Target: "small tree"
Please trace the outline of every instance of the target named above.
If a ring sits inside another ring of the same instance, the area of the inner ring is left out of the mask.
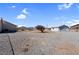
[[[41,25],[37,25],[36,28],[38,30],[42,32],[43,33],[45,29],[45,27]]]

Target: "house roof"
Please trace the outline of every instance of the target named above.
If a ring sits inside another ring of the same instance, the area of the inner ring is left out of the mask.
[[[7,23],[13,25],[14,26],[18,26],[14,24],[6,21],[5,20],[4,21],[2,17],[0,20],[0,23],[2,20],[3,23]]]
[[[60,30],[70,28],[68,26],[64,25],[60,26],[59,27]]]
[[[78,27],[79,29],[79,24],[77,24],[70,27],[73,28],[77,28]]]

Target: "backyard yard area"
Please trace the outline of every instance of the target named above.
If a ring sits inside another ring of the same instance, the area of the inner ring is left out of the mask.
[[[46,33],[34,32],[17,32],[15,33],[4,33],[0,34],[0,55],[79,55],[79,32],[50,32]]]

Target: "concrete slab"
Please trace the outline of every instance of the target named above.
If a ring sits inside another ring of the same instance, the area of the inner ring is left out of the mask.
[[[12,55],[12,52],[11,47],[9,42],[9,38],[8,38],[7,34],[0,34],[0,55]]]

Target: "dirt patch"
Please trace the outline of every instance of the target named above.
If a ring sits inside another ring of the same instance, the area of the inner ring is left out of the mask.
[[[62,43],[58,43],[55,49],[56,52],[65,53],[69,53],[73,54],[74,53],[79,53],[79,46],[78,48],[75,44],[68,42],[64,42]]]
[[[32,44],[31,46],[31,43],[26,43],[24,47],[23,48],[23,52],[28,52],[31,48]]]

